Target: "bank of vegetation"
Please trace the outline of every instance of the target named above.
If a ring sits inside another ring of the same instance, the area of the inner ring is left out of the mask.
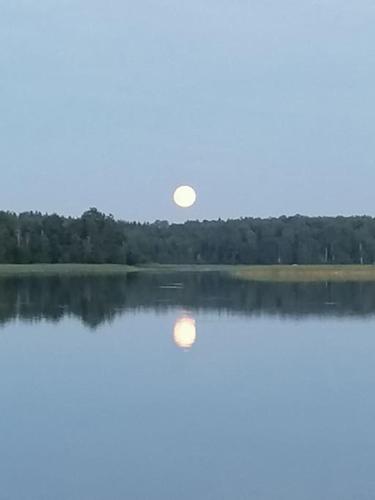
[[[118,264],[136,266],[154,263],[162,264],[219,265],[334,265],[341,264],[372,265],[375,261],[375,219],[367,216],[343,217],[312,217],[298,216],[261,219],[251,217],[232,220],[192,221],[181,224],[170,224],[164,220],[151,223],[135,223],[118,220],[93,208],[76,218],[30,212],[18,214],[0,211],[0,264],[58,264],[69,263],[92,264]]]

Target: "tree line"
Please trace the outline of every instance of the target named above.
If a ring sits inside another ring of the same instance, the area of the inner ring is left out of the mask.
[[[265,219],[249,217],[238,219],[207,221],[189,221],[183,224],[171,224],[166,221],[156,221],[152,223],[140,223],[115,220],[113,216],[104,214],[93,207],[79,217],[66,217],[55,214],[49,215],[36,212],[17,213],[0,211],[0,263],[113,263],[134,265],[149,263],[173,264],[375,264],[375,218],[367,216],[337,217],[308,217],[299,215]]]

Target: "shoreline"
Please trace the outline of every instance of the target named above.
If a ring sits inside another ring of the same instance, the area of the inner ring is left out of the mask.
[[[0,264],[0,278],[7,277],[30,276],[49,276],[126,275],[130,273],[141,272],[167,273],[186,272],[219,272],[227,274],[240,280],[251,281],[302,282],[313,282],[362,281],[375,281],[375,265],[261,265],[257,266],[251,265],[173,265],[152,264],[139,266],[132,266],[117,264]]]

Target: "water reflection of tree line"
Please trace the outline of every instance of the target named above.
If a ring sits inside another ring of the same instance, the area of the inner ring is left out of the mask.
[[[212,273],[142,274],[130,274],[126,277],[38,277],[8,278],[0,280],[0,324],[18,318],[27,321],[41,320],[58,321],[65,316],[79,317],[86,325],[94,328],[104,322],[112,320],[116,315],[127,310],[151,309],[161,311],[174,307],[180,307],[196,310],[218,311],[238,313],[249,315],[274,315],[298,317],[309,315],[330,315],[337,316],[370,315],[375,313],[375,283],[275,283],[239,281],[224,275]]]

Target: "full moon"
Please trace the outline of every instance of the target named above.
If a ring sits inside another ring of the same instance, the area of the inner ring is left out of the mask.
[[[196,201],[197,196],[195,191],[192,187],[188,186],[179,186],[175,191],[173,197],[174,201],[179,207],[184,208],[188,208],[192,206],[193,206]]]

